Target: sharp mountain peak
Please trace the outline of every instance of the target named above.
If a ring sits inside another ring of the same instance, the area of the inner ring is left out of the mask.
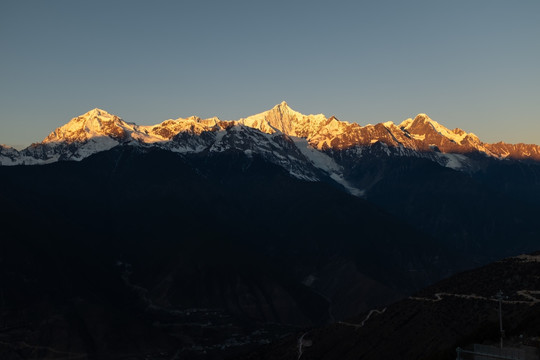
[[[93,108],[93,109],[82,115],[80,116],[96,116],[109,115],[113,115],[111,114],[105,110],[98,108]]]

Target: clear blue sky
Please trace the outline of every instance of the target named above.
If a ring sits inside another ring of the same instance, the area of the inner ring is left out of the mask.
[[[293,109],[305,113],[322,113],[362,124],[390,121],[398,122],[422,112],[450,128],[459,127],[476,134],[484,141],[528,142],[540,144],[540,0],[500,1],[495,0],[431,1],[294,1],[224,1],[155,1],[1,0],[0,8],[0,143],[18,145],[41,141],[47,134],[73,117],[98,107],[142,125],[154,124],[167,119],[193,115],[236,119],[266,110],[285,99]]]

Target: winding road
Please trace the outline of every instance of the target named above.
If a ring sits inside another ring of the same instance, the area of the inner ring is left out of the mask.
[[[492,301],[498,301],[498,299],[491,297],[486,297],[474,294],[460,294],[440,292],[441,293],[435,293],[433,298],[419,297],[409,297],[410,300],[437,302],[443,300],[444,297],[456,297],[466,299],[470,299]],[[511,300],[503,299],[501,303],[510,304],[526,304],[530,306],[540,303],[540,298],[535,296],[540,296],[540,291],[536,290],[520,290],[515,293],[528,300]]]

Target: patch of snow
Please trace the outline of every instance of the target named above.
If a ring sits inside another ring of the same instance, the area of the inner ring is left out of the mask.
[[[341,173],[342,171],[341,167],[330,157],[324,153],[314,148],[310,145],[306,139],[297,137],[291,137],[295,144],[305,157],[309,159],[316,167],[323,170],[328,173],[336,172]]]
[[[349,182],[345,180],[343,176],[339,174],[334,173],[330,175],[331,178],[337,182],[342,185],[353,195],[358,197],[362,197],[365,196],[365,190],[362,190],[352,186]]]
[[[349,182],[345,180],[342,174],[343,170],[332,158],[321,151],[319,151],[311,146],[306,139],[297,137],[291,137],[297,147],[302,153],[313,165],[327,173],[333,180],[342,185],[352,194],[356,196],[363,196],[365,192],[354,187]]]
[[[414,120],[412,118],[408,118],[398,125],[399,128],[404,128],[402,129],[408,130],[413,122]]]
[[[463,155],[459,154],[447,153],[438,153],[439,157],[444,158],[446,161],[445,167],[452,168],[450,169],[458,170],[463,168],[467,161],[467,157]]]
[[[464,132],[463,134],[457,134],[436,122],[428,118],[428,120],[431,126],[441,135],[455,142],[456,143],[461,145],[461,141],[468,135]]]

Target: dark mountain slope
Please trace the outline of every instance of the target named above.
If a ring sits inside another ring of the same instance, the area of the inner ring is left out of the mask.
[[[407,299],[398,302],[371,314],[365,313],[344,323],[337,323],[321,328],[300,332],[296,335],[264,347],[244,359],[425,359],[456,359],[456,347],[466,348],[474,343],[498,345],[499,341],[498,302],[493,297],[501,289],[507,297],[503,303],[503,321],[506,334],[506,346],[516,347],[523,343],[539,347],[540,334],[540,252],[532,256],[506,259],[481,268],[461,273],[427,288]],[[299,358],[299,339],[303,339],[302,354]]]
[[[493,161],[486,161],[486,165],[472,176],[482,183],[490,187],[496,191],[532,204],[538,205],[540,202],[540,163],[537,161],[523,161],[519,162],[511,161],[501,161],[491,160]]]
[[[540,214],[537,189],[540,183],[537,173],[540,168],[537,164],[529,164],[482,158],[482,167],[470,173],[443,167],[427,159],[412,157],[399,157],[374,154],[365,156],[362,160],[348,165],[351,171],[348,175],[357,184],[365,189],[365,197],[370,201],[380,206],[397,217],[437,238],[440,243],[444,243],[464,254],[464,260],[469,262],[468,266],[484,264],[508,256],[537,249],[540,228],[536,220]]]
[[[0,338],[2,358],[10,359],[79,356],[85,358],[158,357],[158,352],[193,357],[233,353],[245,345],[265,341],[290,330],[291,326],[320,324],[364,311],[377,304],[387,303],[442,276],[455,267],[454,260],[430,238],[400,222],[363,200],[349,195],[329,184],[306,182],[291,178],[286,171],[259,158],[232,151],[217,154],[184,156],[164,151],[141,152],[132,147],[119,147],[78,162],[60,162],[43,166],[0,167],[0,217],[2,224]]]

